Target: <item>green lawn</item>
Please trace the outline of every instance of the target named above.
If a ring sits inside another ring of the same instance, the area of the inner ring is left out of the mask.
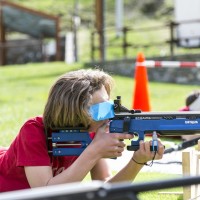
[[[21,126],[26,119],[42,113],[47,98],[48,92],[52,84],[58,76],[68,71],[78,69],[82,67],[82,63],[71,65],[67,65],[61,62],[57,62],[53,63],[49,63],[20,65],[0,67],[0,111],[1,115],[0,122],[0,146],[8,146],[17,134]],[[152,111],[168,111],[177,110],[184,105],[184,100],[187,94],[194,89],[198,89],[198,86],[192,85],[183,85],[163,83],[149,82],[150,99],[152,108]],[[112,97],[113,99],[118,95],[122,96],[122,104],[131,109],[133,91],[134,89],[134,82],[133,78],[117,76],[113,76],[116,82],[116,85]],[[176,177],[178,176],[153,173],[140,173],[135,181],[143,181],[161,179],[172,177]],[[158,194],[158,192],[150,192],[152,193],[142,194],[142,199],[163,199],[162,194]],[[172,200],[181,199],[180,195],[169,195],[169,198],[165,195],[164,199],[168,199]],[[173,190],[178,191],[182,191],[181,187]]]
[[[42,113],[47,97],[49,89],[52,84],[58,76],[68,71],[81,68],[82,64],[71,65],[67,65],[64,63],[57,62],[53,63],[33,64],[1,67],[0,70],[1,77],[0,78],[0,112],[2,117],[0,119],[0,145],[9,145],[12,140],[19,130],[24,121],[28,118]],[[192,85],[183,85],[163,83],[149,82],[150,100],[152,111],[164,111],[177,110],[184,105],[185,96],[192,90],[198,88],[198,86]],[[122,96],[122,104],[131,109],[134,86],[134,82],[133,78],[114,76],[116,83],[112,97],[114,98],[118,95]]]
[[[0,75],[1,73],[0,83],[1,87],[0,88],[0,111],[1,115],[0,124],[0,128],[1,132],[0,137],[0,145],[9,145],[12,140],[18,132],[21,126],[26,119],[42,113],[47,97],[49,89],[52,84],[56,78],[67,71],[80,68],[81,65],[68,66],[62,63],[46,63],[42,64],[33,64],[17,66],[4,67],[0,68]]]

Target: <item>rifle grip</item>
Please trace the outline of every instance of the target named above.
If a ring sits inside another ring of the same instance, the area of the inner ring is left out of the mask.
[[[127,150],[130,151],[137,151],[139,149],[139,145],[130,146],[132,145],[128,146],[127,145]]]

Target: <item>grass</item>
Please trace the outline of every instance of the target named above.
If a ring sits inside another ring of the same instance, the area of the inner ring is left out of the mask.
[[[1,67],[0,70],[1,77],[0,78],[0,111],[1,115],[0,122],[0,146],[8,146],[17,134],[25,120],[36,115],[42,114],[49,90],[52,84],[58,76],[68,71],[83,68],[81,63],[70,65],[60,62],[56,62],[54,63],[49,63],[20,65]],[[149,82],[150,99],[152,108],[152,111],[164,111],[177,110],[184,105],[184,100],[187,94],[193,90],[199,87],[195,85],[182,85],[166,83]],[[127,77],[113,76],[116,82],[116,86],[112,95],[112,99],[118,95],[122,96],[122,104],[129,108],[131,108],[134,85],[134,79]],[[156,180],[177,177],[174,175],[151,173],[140,173],[137,177],[136,181],[141,181]],[[142,199],[163,199],[162,194],[158,195],[158,191],[154,191],[147,193],[141,194]],[[163,198],[172,200],[181,199],[180,195],[170,195],[169,199],[166,194]],[[182,188],[171,189],[170,191],[182,191]]]
[[[82,64],[69,65],[59,62],[53,63],[33,64],[9,66],[0,68],[0,72],[1,76],[0,81],[0,111],[1,115],[0,124],[0,129],[2,134],[0,134],[0,145],[8,145],[19,131],[20,127],[27,118],[40,114],[42,114],[50,86],[58,76],[68,71],[81,68]],[[192,85],[184,85],[161,83],[151,82],[149,83],[150,99],[153,112],[154,111],[162,111],[177,110],[184,105],[185,96],[192,90],[198,88],[198,86]],[[118,76],[114,76],[116,83],[112,97],[114,98],[118,95],[122,96],[122,104],[131,109],[132,101],[132,97],[134,86],[134,80],[131,78]]]
[[[67,71],[80,68],[79,65],[68,66],[62,63],[56,63],[52,64],[46,63],[44,64],[33,64],[17,66],[9,66],[4,68],[0,68],[0,72],[1,76],[0,81],[1,86],[0,91],[1,94],[0,99],[0,111],[1,115],[0,124],[1,135],[0,144],[4,146],[9,144],[18,132],[21,126],[26,119],[39,114],[42,114],[43,110],[50,86],[57,77]]]

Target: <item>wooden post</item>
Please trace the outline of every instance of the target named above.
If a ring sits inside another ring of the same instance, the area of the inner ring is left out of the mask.
[[[1,66],[6,64],[6,50],[5,46],[6,42],[5,33],[5,28],[3,22],[3,6],[0,1],[0,64]]]
[[[174,26],[175,26],[174,22],[171,22],[170,25],[170,39],[171,37],[170,42],[170,53],[171,59],[173,59],[174,53]]]
[[[127,58],[127,46],[128,48],[127,41],[127,32],[128,30],[125,26],[123,29],[123,54],[124,58]]]
[[[182,165],[183,175],[187,175],[186,176],[190,175],[191,170],[190,165],[190,157],[191,151],[187,150],[184,150],[182,153]],[[183,187],[183,200],[187,200],[191,198],[191,187],[189,186],[185,187]]]
[[[200,140],[198,140],[198,144],[197,149],[196,158],[195,163],[196,161],[196,175],[200,175]],[[195,197],[199,196],[200,194],[200,185],[196,185],[195,188]]]
[[[56,24],[56,38],[55,36],[56,40],[56,61],[60,61],[61,59],[61,51],[60,38],[59,33],[60,29],[59,24],[59,18],[57,18],[55,22]]]
[[[92,32],[91,35],[91,60],[94,61],[95,53],[95,46],[94,42],[95,38],[95,32]]]
[[[104,29],[104,7],[105,3],[104,0],[96,0],[95,10],[96,12],[96,28],[99,35],[99,45],[100,57],[101,61],[104,61],[105,59],[105,46]]]
[[[182,154],[182,165],[183,175],[186,176],[191,176],[200,175],[200,139],[198,142],[198,147],[196,151],[194,148],[189,148],[183,151]],[[200,194],[200,185],[191,185],[193,186],[184,187],[183,190],[183,198],[184,200],[193,199],[197,199],[197,198]]]

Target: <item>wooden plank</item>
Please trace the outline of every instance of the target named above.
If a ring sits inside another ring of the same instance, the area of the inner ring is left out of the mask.
[[[186,151],[185,149],[182,153],[182,167],[183,175],[186,176],[190,175],[191,170],[190,165],[190,157],[191,151],[190,151],[186,149]],[[191,187],[189,186],[187,187],[183,187],[183,200],[187,200],[191,198]]]
[[[5,28],[3,24],[3,13],[1,1],[0,2],[0,65],[2,66],[6,64],[6,51],[5,46],[6,42],[5,33]]]

